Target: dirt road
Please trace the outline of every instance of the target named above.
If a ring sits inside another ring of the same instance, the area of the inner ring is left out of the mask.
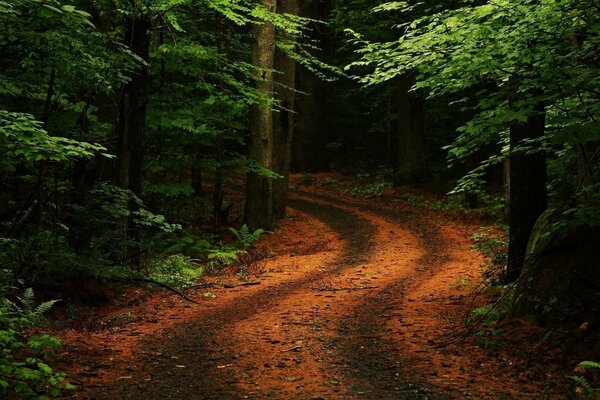
[[[554,398],[539,379],[498,365],[518,363],[503,354],[492,358],[473,345],[438,347],[452,338],[470,298],[460,279],[477,281],[482,257],[471,249],[470,235],[476,226],[447,220],[443,216],[403,202],[365,201],[300,187],[291,193],[289,218],[260,244],[262,251],[272,253],[255,285],[196,290],[192,294],[201,304],[192,304],[170,294],[157,295],[108,321],[105,330],[84,333],[75,331],[66,335],[66,362],[71,362],[70,372],[83,387],[73,398],[94,399],[341,399]]]

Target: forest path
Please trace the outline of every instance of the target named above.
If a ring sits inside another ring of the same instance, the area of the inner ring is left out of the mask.
[[[276,254],[266,262],[259,285],[209,289],[217,298],[204,297],[205,291],[198,291],[194,297],[202,304],[190,304],[170,295],[150,299],[141,310],[128,311],[129,320],[115,324],[106,331],[66,336],[68,355],[75,359],[71,374],[78,378],[84,389],[74,397],[88,399],[385,399],[502,398],[531,398],[528,390],[501,373],[490,376],[490,366],[467,352],[439,350],[434,346],[448,339],[447,333],[456,327],[456,314],[469,300],[468,292],[458,284],[461,277],[474,278],[482,261],[480,255],[470,250],[469,234],[476,227],[445,220],[438,215],[410,205],[358,200],[331,193],[298,189],[290,194],[290,215],[275,232],[263,241],[261,249]]]

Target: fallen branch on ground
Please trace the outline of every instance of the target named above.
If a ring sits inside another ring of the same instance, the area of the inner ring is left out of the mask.
[[[294,346],[294,347],[282,350],[280,351],[283,352],[281,353],[294,351],[302,349],[302,346]]]
[[[380,287],[378,286],[359,286],[355,287],[337,288],[328,288],[316,287],[312,287],[311,290],[322,291],[353,291],[358,290],[375,289]]]
[[[161,287],[166,289],[178,295],[184,299],[190,302],[197,304],[201,304],[201,303],[191,298],[181,291],[177,289],[165,284],[155,280],[148,278],[137,278],[134,280],[138,281],[154,284]]]

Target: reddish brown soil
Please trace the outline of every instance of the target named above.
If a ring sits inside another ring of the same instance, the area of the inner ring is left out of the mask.
[[[491,349],[479,347],[473,335],[459,341],[465,314],[472,305],[472,290],[460,281],[480,282],[482,256],[471,250],[470,236],[479,225],[475,222],[461,222],[443,213],[428,211],[389,195],[377,200],[360,200],[331,192],[318,185],[300,185],[298,177],[290,195],[290,216],[259,245],[262,252],[273,254],[260,268],[263,273],[254,279],[261,284],[246,286],[219,285],[187,292],[201,304],[192,304],[169,292],[159,292],[143,297],[139,292],[134,302],[99,314],[100,322],[87,331],[82,328],[58,332],[66,343],[60,364],[81,388],[71,398],[90,399],[439,399],[451,398],[492,399],[569,398],[564,372],[535,360],[536,348],[531,346],[541,333],[523,325],[512,331],[529,337],[516,343],[504,342]],[[131,297],[133,288],[126,290],[124,297]],[[205,297],[208,289],[217,297]]]

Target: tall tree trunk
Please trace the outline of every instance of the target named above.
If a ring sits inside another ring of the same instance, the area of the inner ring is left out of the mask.
[[[330,163],[334,161],[326,149],[327,143],[334,141],[334,132],[326,122],[329,118],[327,98],[323,94],[333,91],[333,84],[322,80],[306,68],[298,66],[296,73],[296,87],[298,92],[303,93],[295,98],[296,124],[293,141],[291,168],[295,171],[306,172],[312,172],[325,171],[331,168]],[[319,48],[313,51],[313,55],[321,60],[326,60],[333,55],[332,36],[332,30],[322,23],[314,23],[305,40]],[[334,5],[334,0],[323,0],[321,1],[303,1],[299,2],[301,16],[323,21],[328,19]],[[313,151],[318,148],[321,151]]]
[[[45,211],[46,197],[46,178],[47,162],[42,160],[38,164],[38,176],[36,186],[36,206],[34,212],[34,218],[35,222],[38,226],[42,226]],[[49,82],[44,109],[44,114],[42,118],[44,129],[48,129],[48,123],[54,107],[54,96],[56,73],[55,68],[51,67]]]
[[[198,160],[194,160],[192,164],[190,173],[191,177],[191,183],[194,193],[194,195],[199,196],[203,196],[204,194],[203,184],[202,171],[201,165],[199,160],[201,159],[202,154],[196,146],[194,153],[198,156]]]
[[[216,164],[215,168],[213,196],[213,230],[215,234],[219,231],[224,196],[223,191],[223,167],[225,147],[225,143],[223,138],[218,138],[216,146],[216,156],[215,160]],[[217,56],[217,66],[219,70],[222,70],[221,61],[220,57],[227,57],[226,47],[228,46],[224,42],[223,25],[220,13],[216,12],[215,15],[215,32]],[[225,82],[222,75],[219,78],[219,90],[223,92],[225,91]]]
[[[509,213],[509,249],[506,283],[514,282],[519,278],[525,259],[527,245],[533,228],[538,218],[545,210],[547,206],[546,181],[546,156],[541,150],[530,154],[525,151],[520,151],[516,148],[524,145],[524,141],[539,139],[543,137],[545,130],[545,109],[542,104],[538,104],[525,123],[513,124],[510,129]]]
[[[268,100],[273,98],[273,73],[275,54],[275,28],[271,23],[265,22],[254,27],[252,34],[253,38],[252,49],[252,63],[256,68],[257,87],[265,101],[252,107],[250,115],[250,129],[249,160],[261,167],[273,170],[273,152],[274,148],[273,131],[273,113]],[[269,228],[274,224],[273,205],[273,180],[256,173],[250,172],[247,177],[245,209],[245,221],[252,228],[264,227]],[[276,0],[259,0],[260,4],[273,12],[276,10]]]
[[[295,125],[295,119],[294,115],[295,101],[296,62],[280,50],[276,48],[275,57],[275,68],[278,72],[274,80],[277,84],[275,98],[279,101],[281,109],[274,113],[274,156],[273,165],[274,171],[284,178],[273,181],[273,210],[274,218],[280,219],[285,217],[293,137]],[[299,15],[299,0],[278,0],[278,12]]]
[[[422,178],[426,171],[426,154],[424,124],[424,104],[423,99],[409,92],[414,83],[414,78],[410,76],[401,78],[398,90],[399,103],[398,113],[399,138],[398,179],[399,183],[411,183]]]
[[[117,158],[116,181],[117,185],[130,190],[138,196],[142,194],[146,119],[146,111],[148,100],[149,72],[147,65],[140,65],[130,81],[123,87],[119,107],[117,126]],[[136,16],[128,20],[125,29],[125,42],[132,52],[147,62],[149,58],[149,49],[151,22],[149,16]],[[139,231],[130,218],[124,229],[124,240],[131,240],[124,260],[128,261],[140,269],[142,260],[142,250],[139,244]]]
[[[385,146],[383,150],[383,155],[386,162],[386,166],[393,168],[394,166],[394,155],[393,151],[394,147],[393,141],[395,134],[395,129],[393,129],[392,119],[393,111],[392,107],[393,97],[391,94],[386,97],[386,119],[385,124],[386,128],[385,137]]]
[[[502,163],[503,185],[503,195],[504,209],[503,218],[505,223],[508,223],[510,212],[510,157],[505,157]]]
[[[146,122],[146,111],[148,100],[149,75],[147,66],[139,66],[131,81],[124,86],[119,106],[119,113],[117,125],[117,172],[116,181],[119,186],[130,189],[137,195],[141,194],[142,188],[145,134]],[[131,51],[145,61],[149,61],[149,33],[151,26],[150,19],[146,16],[139,16],[129,20],[126,27],[125,40]]]

